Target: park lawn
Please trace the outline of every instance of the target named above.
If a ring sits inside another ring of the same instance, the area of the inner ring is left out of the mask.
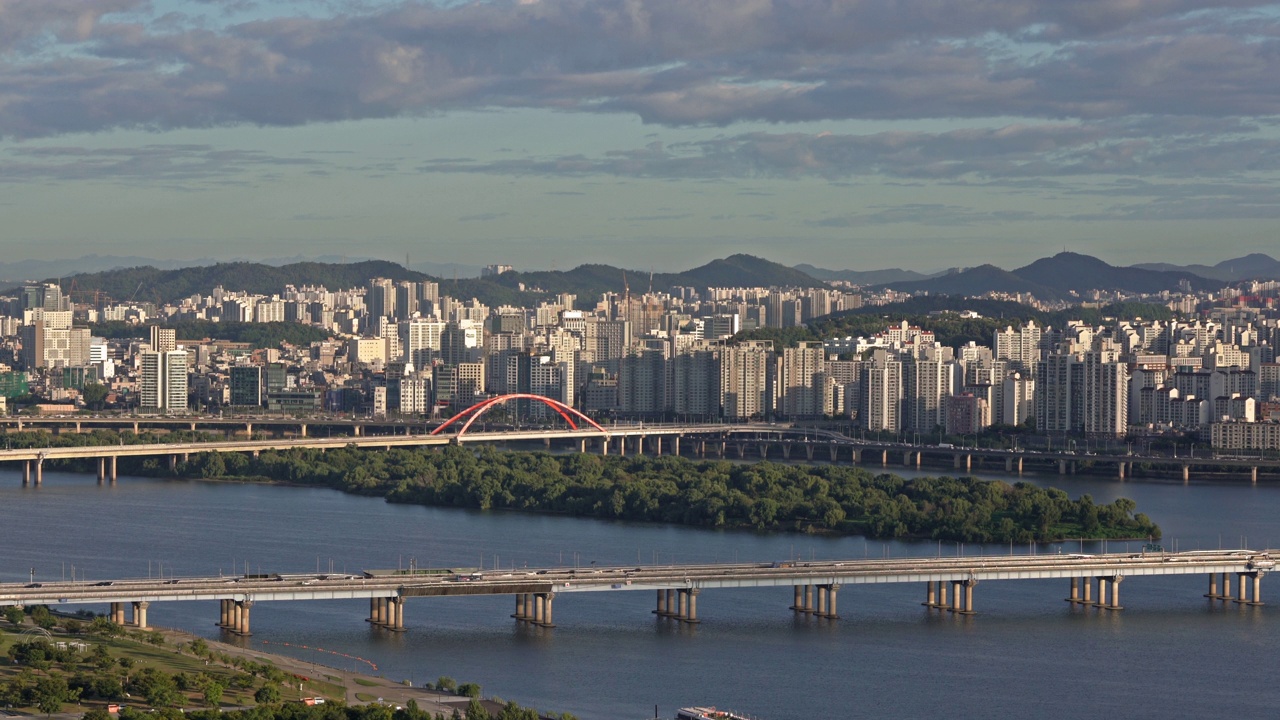
[[[369,687],[375,687],[379,686],[379,683],[363,678],[358,677],[354,679],[357,684],[362,686]]]

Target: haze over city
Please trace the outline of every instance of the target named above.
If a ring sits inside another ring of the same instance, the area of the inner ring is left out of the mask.
[[[522,0],[511,2],[156,0],[0,0],[0,166],[5,248],[11,259],[76,257],[87,252],[175,259],[339,255],[566,268],[588,260],[669,271],[741,251],[791,264],[932,269],[989,261],[1010,268],[1066,248],[1126,265],[1140,261],[1208,262],[1267,248],[1279,206],[1275,193],[1279,5],[1247,0],[1137,0],[1123,3],[1010,0],[982,3],[741,2],[737,0]]]

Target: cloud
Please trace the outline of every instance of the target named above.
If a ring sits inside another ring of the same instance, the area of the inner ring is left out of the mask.
[[[482,213],[464,216],[458,218],[458,222],[483,222],[496,220],[509,215],[504,212],[498,213],[490,212]]]
[[[1062,187],[1054,178],[1108,175],[1180,178],[1233,176],[1280,171],[1280,141],[1258,132],[1254,126],[1232,120],[1198,121],[1144,117],[1119,121],[1024,124],[956,129],[942,132],[894,131],[867,134],[801,133],[748,133],[669,145],[654,141],[642,148],[610,151],[593,157],[580,154],[549,157],[507,158],[490,162],[442,157],[419,166],[422,172],[581,177],[593,175],[678,179],[738,179],[818,177],[836,181],[859,176],[960,183],[989,182],[1029,188]],[[766,194],[745,187],[737,194]]]
[[[307,6],[220,2],[195,5],[220,9],[228,18],[220,24],[202,14],[154,16],[144,0],[0,0],[0,136],[23,138],[116,128],[202,127],[243,123],[278,126],[501,107],[636,114],[647,122],[674,125],[728,125],[745,119],[778,122],[855,119],[1022,117],[1045,120],[1102,119],[1158,114],[1215,118],[1280,115],[1280,88],[1273,80],[1280,68],[1280,23],[1265,0],[982,0],[978,2],[779,0],[505,0],[440,4],[406,0],[389,3],[335,2]]]
[[[809,220],[804,223],[812,227],[825,228],[845,228],[906,223],[919,225],[952,227],[957,226],[986,225],[995,223],[1032,220],[1039,221],[1046,219],[1045,214],[1019,211],[979,211],[964,207],[942,204],[913,203],[901,205],[873,207],[869,211]]]
[[[275,156],[257,151],[215,149],[211,146],[195,144],[155,144],[133,148],[89,148],[66,146],[20,146],[7,149],[0,156],[0,183],[52,182],[70,180],[101,181],[129,184],[158,185],[172,189],[190,189],[200,184],[234,183],[241,184],[275,176],[284,168],[301,168],[309,171],[324,170],[322,164],[316,160]]]

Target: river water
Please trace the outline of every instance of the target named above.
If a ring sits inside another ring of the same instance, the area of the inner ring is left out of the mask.
[[[525,628],[510,618],[515,602],[509,597],[411,600],[405,610],[406,632],[395,635],[368,626],[368,601],[260,602],[253,608],[251,645],[342,668],[372,671],[363,661],[296,647],[304,645],[366,659],[388,678],[421,684],[445,674],[526,705],[600,719],[651,718],[655,703],[668,719],[680,705],[705,704],[737,709],[765,720],[905,717],[1258,717],[1274,715],[1280,696],[1271,673],[1280,661],[1280,607],[1248,607],[1206,600],[1207,577],[1130,578],[1122,585],[1123,612],[1083,610],[1064,602],[1066,581],[991,582],[975,588],[976,617],[959,617],[922,608],[923,585],[847,586],[840,592],[840,621],[796,617],[789,610],[791,588],[704,591],[699,600],[700,626],[685,626],[654,617],[652,592],[560,595],[555,602],[555,629]],[[22,488],[19,474],[0,469],[0,579],[7,582],[75,577],[88,579],[251,572],[351,571],[407,566],[412,557],[419,567],[601,565],[1007,553],[1010,546],[964,546],[705,530],[567,518],[401,506],[329,490],[125,477],[116,486],[99,486],[93,477],[47,472],[43,487]],[[1275,546],[1280,540],[1280,486],[1239,483],[1127,482],[1056,477],[1027,478],[1105,502],[1126,495],[1163,527],[1168,549]],[[150,622],[218,638],[216,602],[153,603]],[[1015,552],[1059,552],[1058,545],[1014,546]],[[1261,590],[1280,604],[1280,586],[1267,579]],[[1066,551],[1101,552],[1101,545],[1066,543]],[[1110,543],[1109,550],[1139,549],[1140,543]]]

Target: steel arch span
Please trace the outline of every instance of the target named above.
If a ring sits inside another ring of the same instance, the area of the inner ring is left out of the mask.
[[[528,400],[539,401],[556,411],[575,431],[580,427],[573,421],[575,416],[603,434],[608,435],[608,431],[581,412],[554,399],[539,395],[526,393],[514,393],[499,396],[478,403],[460,412],[432,431],[429,435],[438,435],[449,426],[462,419],[468,417],[456,434],[457,438],[463,436],[474,422],[492,407],[516,400]]]

